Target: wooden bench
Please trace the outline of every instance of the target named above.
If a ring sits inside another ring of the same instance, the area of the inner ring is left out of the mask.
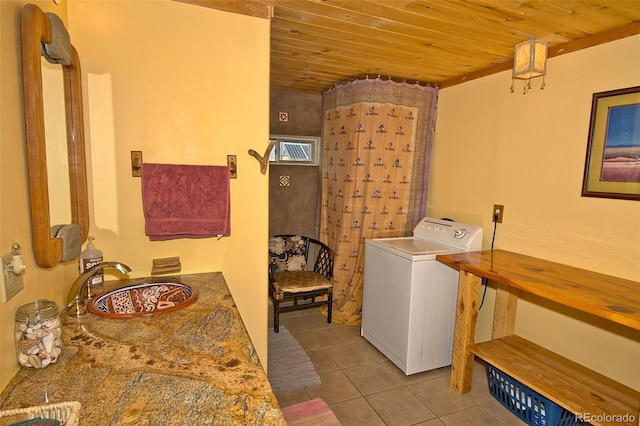
[[[450,387],[460,394],[470,391],[474,355],[482,359],[577,416],[591,415],[590,422],[595,425],[613,424],[640,425],[640,392],[630,388],[572,361],[513,334],[514,330],[518,293],[528,293],[640,331],[640,283],[502,250],[437,255],[437,260],[460,271]],[[475,344],[481,282],[483,276],[498,284],[491,341]]]

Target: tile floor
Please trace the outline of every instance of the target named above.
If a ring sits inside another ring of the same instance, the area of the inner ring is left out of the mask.
[[[281,325],[286,327],[306,351],[322,381],[321,385],[275,395],[283,407],[320,397],[329,405],[343,426],[411,425],[488,426],[506,425],[521,426],[526,424],[497,402],[488,392],[484,366],[477,362],[475,367],[472,390],[464,395],[458,395],[449,388],[450,367],[407,376],[360,335],[360,327],[331,324],[314,308],[282,314],[280,318]]]

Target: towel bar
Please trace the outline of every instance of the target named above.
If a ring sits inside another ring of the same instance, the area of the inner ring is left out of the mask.
[[[132,177],[141,177],[141,172],[143,161],[142,155],[142,151],[131,151],[131,163]],[[227,160],[230,172],[230,178],[237,178],[237,164],[236,160],[235,155],[228,155]],[[266,155],[268,161],[268,151]]]
[[[132,173],[132,177],[141,177],[141,170],[143,162],[142,157],[142,151],[131,151],[131,161]]]

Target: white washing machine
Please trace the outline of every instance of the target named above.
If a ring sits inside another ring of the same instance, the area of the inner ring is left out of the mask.
[[[435,260],[436,255],[440,254],[481,250],[483,232],[481,227],[428,217],[421,220],[413,232],[413,237],[386,238],[365,240],[365,255],[361,335],[408,375],[446,366],[451,364],[454,325],[455,321],[458,278],[458,271]]]

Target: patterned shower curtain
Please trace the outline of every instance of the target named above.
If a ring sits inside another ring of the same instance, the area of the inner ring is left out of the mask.
[[[333,317],[334,322],[355,325],[361,322],[365,239],[407,236],[424,216],[429,169],[429,162],[435,122],[438,88],[378,79],[355,80],[328,90],[323,96],[324,121],[323,136],[321,222],[320,238],[335,251]]]

